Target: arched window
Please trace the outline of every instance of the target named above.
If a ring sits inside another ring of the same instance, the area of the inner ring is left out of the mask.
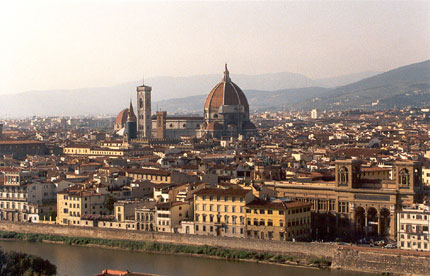
[[[346,167],[342,167],[339,169],[338,176],[339,185],[347,185],[348,183],[348,169]]]
[[[400,186],[404,187],[408,187],[409,185],[409,171],[405,168],[406,169],[402,169],[399,173],[399,182]]]
[[[143,108],[143,101],[141,97],[139,100],[139,107],[142,108]]]
[[[213,117],[214,118],[218,118],[218,114],[214,114]]]

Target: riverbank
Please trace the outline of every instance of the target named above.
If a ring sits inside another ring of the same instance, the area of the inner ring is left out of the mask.
[[[34,242],[44,242],[59,243],[71,245],[86,246],[95,246],[103,248],[118,249],[140,252],[179,254],[185,254],[195,256],[200,256],[230,260],[251,261],[258,262],[271,263],[283,265],[291,265],[316,268],[328,268],[332,262],[324,258],[314,258],[316,257],[305,258],[302,256],[292,256],[248,251],[244,250],[237,250],[208,246],[197,246],[169,244],[154,242],[145,242],[126,240],[110,240],[97,238],[77,237],[70,237],[48,234],[22,233],[4,231],[0,231],[0,239],[5,239],[22,240]]]
[[[220,258],[228,260],[246,260],[256,262],[267,262],[273,264],[313,266],[320,267],[329,267],[335,269],[376,273],[390,273],[387,275],[427,275],[430,270],[430,252],[421,252],[358,247],[350,246],[340,246],[336,244],[330,244],[243,239],[209,236],[191,235],[112,229],[103,229],[91,227],[68,226],[0,221],[0,231],[29,235],[29,240],[47,240],[63,242],[67,244],[86,245],[90,244],[121,248],[131,250],[150,252],[165,252],[171,254],[181,254],[196,255]]]

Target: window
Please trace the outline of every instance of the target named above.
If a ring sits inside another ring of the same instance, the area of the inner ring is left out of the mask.
[[[273,221],[272,220],[268,220],[268,226],[273,226]]]
[[[279,213],[279,215],[283,215],[284,213],[284,211],[280,210]]]
[[[250,209],[246,209],[246,213],[251,213],[251,210]]]

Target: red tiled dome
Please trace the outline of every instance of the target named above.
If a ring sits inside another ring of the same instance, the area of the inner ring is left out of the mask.
[[[117,118],[116,116],[115,125],[119,124],[120,125],[125,125],[125,124],[127,120],[128,115],[128,111],[129,109],[127,108],[123,110],[118,114]]]
[[[239,105],[239,104],[243,105],[246,112],[249,112],[249,105],[247,101],[246,97],[242,90],[234,83],[230,80],[228,68],[226,66],[226,70],[224,73],[224,77],[222,81],[215,86],[209,94],[206,100],[204,108],[210,112],[217,112],[220,106],[225,105]]]
[[[207,127],[206,126],[206,130],[211,131],[222,130],[223,128],[220,124],[214,121],[210,123],[209,123]]]

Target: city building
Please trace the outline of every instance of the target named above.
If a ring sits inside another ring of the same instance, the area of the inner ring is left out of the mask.
[[[157,232],[177,233],[179,228],[181,227],[181,221],[186,220],[191,220],[193,217],[193,204],[189,202],[171,201],[173,202],[159,203],[155,206],[155,214],[156,228]]]
[[[310,238],[311,224],[311,204],[297,201],[289,201],[277,199],[273,200],[268,200],[254,199],[254,200],[246,204],[246,237],[253,239],[286,240],[302,240]]]
[[[215,188],[204,188],[194,193],[194,210],[195,234],[202,235],[220,236],[231,237],[244,238],[246,237],[245,212],[245,207],[246,203],[251,201],[254,197],[251,190],[231,188],[227,189]]]
[[[430,251],[430,230],[429,232],[430,224],[430,206],[422,204],[418,205],[414,205],[408,208],[404,208],[397,213],[397,244],[398,248],[402,249],[411,250],[426,251]]]
[[[62,191],[57,194],[57,224],[68,225],[81,225],[81,217],[87,215],[106,215],[110,211],[106,208],[105,203],[106,197],[108,193],[106,188],[92,186],[87,188],[82,185],[76,185]]]
[[[335,181],[308,181],[304,182],[284,181],[266,181],[265,185],[276,190],[279,197],[288,197],[294,200],[310,203],[314,214],[312,221],[315,227],[322,225],[328,225],[323,227],[318,231],[332,231],[336,230],[340,232],[362,235],[386,236],[392,239],[396,238],[397,229],[396,212],[404,206],[411,205],[422,197],[424,191],[422,181],[421,163],[412,161],[396,162],[394,166],[394,179],[367,179],[361,178],[361,160],[353,160],[339,160],[335,162]]]
[[[0,171],[0,219],[12,221],[21,221],[38,222],[43,219],[49,220],[49,216],[52,216],[56,208],[55,204],[57,187],[51,182],[43,182],[37,178],[36,180],[35,172],[27,171],[16,169],[5,168]]]

